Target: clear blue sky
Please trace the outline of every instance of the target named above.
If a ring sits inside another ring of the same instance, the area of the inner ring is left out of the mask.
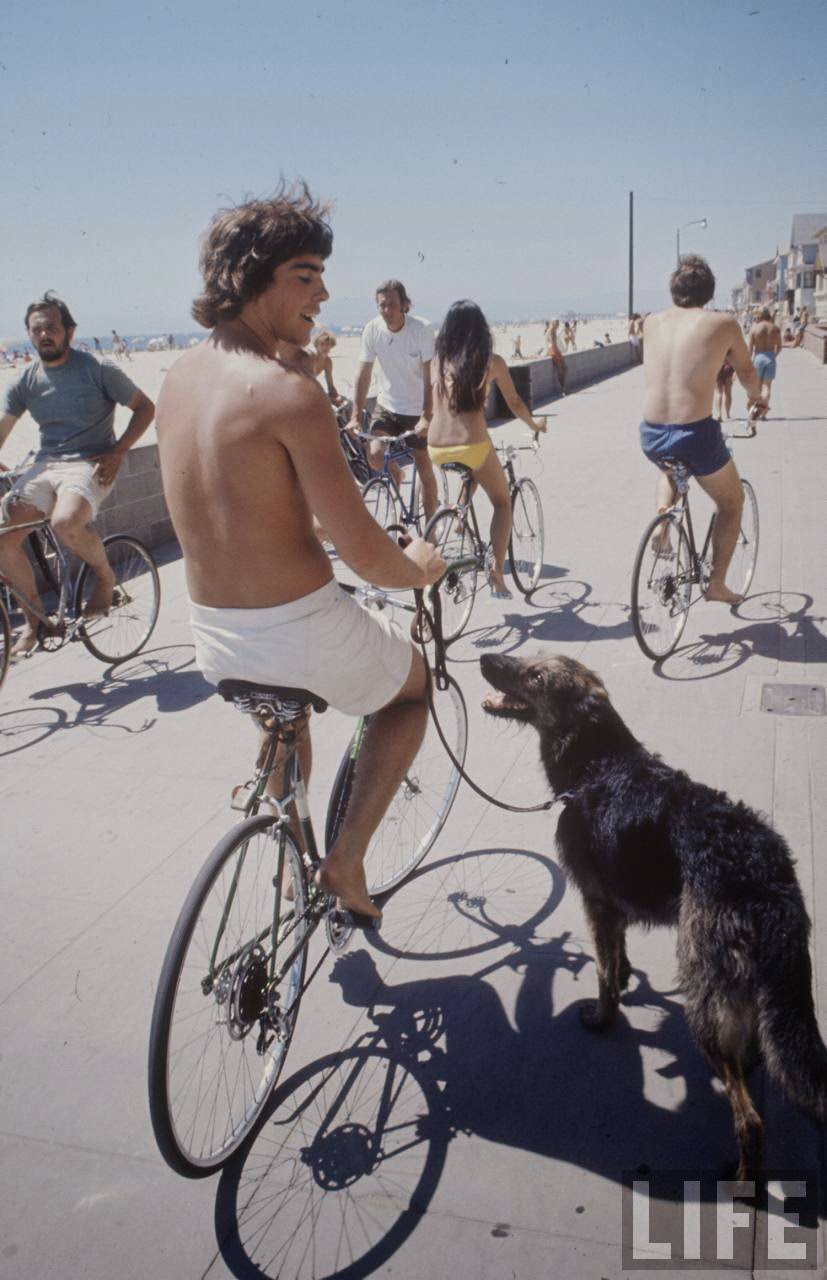
[[[83,334],[190,329],[189,303],[197,288],[197,241],[216,208],[300,175],[334,206],[335,250],[328,268],[330,323],[360,323],[372,313],[373,286],[386,275],[402,277],[420,314],[436,316],[456,297],[472,296],[497,320],[574,309],[623,309],[626,300],[628,191],[636,197],[636,305],[647,309],[665,302],[678,225],[706,216],[710,226],[685,230],[681,248],[705,253],[718,277],[721,306],[746,265],[765,259],[788,237],[793,213],[827,210],[827,179],[823,135],[827,0],[596,0],[562,5],[555,0],[415,0],[265,0],[124,4],[6,0],[0,47],[2,146],[0,338],[20,335],[25,304],[48,287],[67,297]]]

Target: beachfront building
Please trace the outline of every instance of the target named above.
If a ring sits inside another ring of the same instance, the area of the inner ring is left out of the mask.
[[[745,281],[732,291],[733,308],[737,311],[759,306],[770,305],[776,301],[776,260],[772,259],[747,268],[745,274]]]
[[[822,238],[819,243],[815,267],[815,285],[813,299],[813,311],[815,318],[824,321],[827,325],[827,238]]]
[[[793,219],[790,248],[786,267],[785,298],[787,313],[792,314],[805,306],[812,312],[814,305],[817,261],[821,242],[827,240],[827,213],[795,215]]]

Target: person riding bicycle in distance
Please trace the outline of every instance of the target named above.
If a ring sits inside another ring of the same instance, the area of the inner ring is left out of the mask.
[[[18,477],[2,505],[5,528],[48,518],[61,543],[94,569],[96,584],[86,609],[87,614],[105,613],[111,604],[116,580],[101,539],[90,524],[112,487],[126,452],[142,436],[154,417],[155,405],[118,366],[72,347],[76,326],[67,304],[50,292],[28,306],[24,320],[28,336],[38,356],[6,390],[0,418],[0,448],[20,417],[28,410],[40,429],[40,447],[33,462]],[[7,578],[36,606],[41,606],[32,569],[24,548],[30,529],[0,535],[0,567]],[[26,654],[36,647],[39,625],[37,616],[21,601],[25,624],[11,653]],[[125,405],[133,412],[124,434],[116,441],[113,426],[117,404]]]
[[[490,531],[493,559],[489,579],[492,595],[500,600],[512,598],[504,577],[504,566],[511,530],[511,503],[507,479],[489,436],[484,412],[487,395],[492,382],[497,384],[512,414],[525,422],[533,432],[545,432],[545,420],[533,418],[517,392],[504,358],[493,352],[493,337],[483,312],[473,301],[461,300],[451,306],[440,329],[436,342],[433,372],[433,414],[428,435],[428,452],[433,464],[461,463],[471,469],[474,482],[481,485],[492,504],[493,510]]]
[[[661,468],[657,489],[658,511],[664,511],[676,501],[677,491],[669,472],[662,469],[663,459],[672,457],[683,461],[718,508],[712,538],[712,566],[705,599],[736,605],[742,598],[726,586],[726,575],[739,534],[743,499],[739,475],[724,441],[719,421],[711,416],[716,377],[725,359],[729,362],[747,394],[750,405],[764,405],[759,377],[752,365],[744,338],[735,315],[705,310],[715,292],[715,278],[707,262],[697,255],[683,256],[669,280],[673,306],[665,311],[647,316],[643,325],[647,357],[644,363],[644,420],[640,425],[641,446],[647,458]]]
[[[379,364],[376,406],[371,416],[369,431],[376,436],[397,436],[415,434],[420,437],[409,442],[420,483],[426,522],[435,513],[438,503],[436,479],[426,451],[426,442],[431,414],[431,364],[434,348],[432,328],[422,319],[410,315],[411,301],[401,280],[390,279],[376,289],[376,299],[379,315],[365,325],[362,335],[360,358],[353,394],[353,406],[348,430],[360,431],[375,361]],[[385,448],[379,441],[368,444],[368,460],[373,470],[382,471]],[[392,462],[389,470],[398,486],[401,470]]]
[[[326,211],[302,184],[262,200],[251,200],[216,215],[203,240],[200,263],[205,288],[191,308],[197,323],[213,329],[204,342],[186,352],[167,374],[159,401],[157,426],[165,494],[184,556],[197,663],[211,684],[227,678],[307,689],[349,715],[371,714],[343,828],[319,871],[319,885],[352,910],[375,917],[380,914],[368,896],[363,864],[367,846],[423,739],[428,713],[426,663],[394,622],[363,608],[337,585],[329,560],[313,531],[314,513],[328,532],[341,559],[361,578],[383,588],[427,587],[445,571],[441,556],[420,538],[402,551],[369,514],[340,449],[334,414],[323,389],[306,369],[277,357],[280,345],[305,348],[327,293],[322,275],[334,241]],[[300,753],[305,779],[310,775],[309,734],[304,733]]]

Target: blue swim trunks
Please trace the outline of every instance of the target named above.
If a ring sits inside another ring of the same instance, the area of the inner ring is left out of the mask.
[[[724,441],[719,420],[711,416],[698,422],[671,425],[640,422],[641,447],[646,457],[656,465],[661,466],[665,458],[676,458],[685,463],[691,472],[697,476],[706,476],[718,471],[730,461],[730,453]]]
[[[774,354],[765,352],[761,352],[754,355],[752,361],[754,367],[760,378],[764,382],[771,382],[776,377],[776,359]]]

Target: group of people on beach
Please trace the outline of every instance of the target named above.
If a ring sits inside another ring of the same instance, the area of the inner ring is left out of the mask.
[[[369,841],[421,743],[427,718],[428,669],[406,633],[384,613],[366,611],[338,586],[318,531],[323,528],[343,562],[364,580],[389,589],[426,587],[446,570],[438,549],[416,536],[403,549],[370,517],[344,458],[332,407],[343,403],[332,376],[333,335],[324,331],[310,344],[327,293],[323,274],[334,243],[327,210],[303,185],[264,200],[251,200],[215,216],[203,240],[200,261],[203,286],[191,313],[210,335],[175,361],[164,381],[157,409],[157,432],[166,501],[184,557],[197,664],[211,684],[227,678],[309,691],[347,714],[371,714],[346,819],[318,874],[321,887],[364,917],[380,914],[368,895],[362,864]],[[432,466],[460,460],[492,499],[493,594],[507,595],[503,570],[510,520],[506,481],[487,431],[484,405],[496,382],[511,412],[536,432],[546,429],[518,396],[505,361],[494,352],[491,330],[477,304],[464,299],[451,306],[437,336],[414,315],[405,285],[392,277],[376,288],[377,316],[364,329],[348,430],[359,431],[375,364],[379,385],[368,433],[411,439],[428,514],[437,504]],[[99,586],[90,608],[104,610],[112,604],[113,576],[91,522],[125,455],[153,418],[154,406],[120,368],[71,349],[75,323],[65,303],[48,294],[28,307],[24,323],[40,359],[8,388],[0,422],[0,447],[26,408],[41,426],[41,449],[33,465],[17,477],[2,509],[6,529],[46,515],[69,547],[95,568]],[[646,455],[660,467],[665,457],[684,457],[718,508],[707,599],[736,603],[724,580],[739,528],[741,487],[710,408],[717,370],[728,359],[753,404],[763,405],[760,382],[735,317],[705,310],[714,293],[714,276],[703,259],[687,257],[671,278],[673,308],[645,319],[645,396],[641,440]],[[36,599],[20,531],[0,537],[0,570]],[[128,429],[116,442],[111,423],[118,402],[133,410]],[[549,324],[546,335],[549,353],[560,371],[559,322]],[[661,471],[658,505],[675,501],[670,472]],[[20,649],[33,648],[37,635],[27,615]],[[305,732],[300,749],[306,777],[310,770],[310,739]],[[378,441],[370,463],[382,465]]]

